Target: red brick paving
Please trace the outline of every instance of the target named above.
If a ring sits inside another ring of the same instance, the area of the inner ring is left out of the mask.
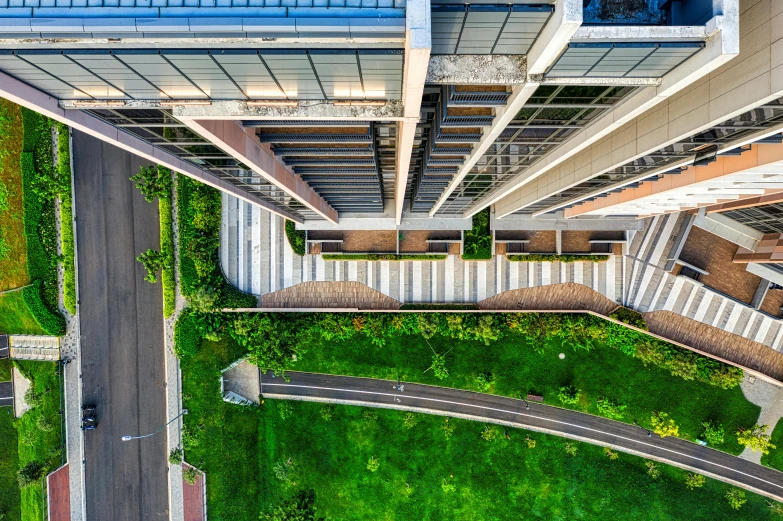
[[[48,485],[49,521],[70,521],[70,499],[69,478],[68,463],[51,474],[47,477]]]
[[[199,474],[196,483],[191,485],[183,480],[183,495],[184,521],[204,521],[205,517],[204,502],[204,474]],[[188,466],[183,463],[183,469]]]

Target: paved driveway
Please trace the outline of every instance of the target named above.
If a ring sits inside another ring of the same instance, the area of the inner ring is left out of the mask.
[[[161,285],[145,283],[143,268],[134,258],[149,248],[159,249],[159,221],[157,205],[147,203],[129,179],[144,162],[136,156],[74,130],[73,136],[80,301],[81,348],[84,402],[97,404],[98,429],[85,433],[85,490],[88,521],[124,521],[168,519],[167,461],[165,433],[143,440],[123,442],[120,437],[152,432],[166,422],[165,394],[164,345]]]

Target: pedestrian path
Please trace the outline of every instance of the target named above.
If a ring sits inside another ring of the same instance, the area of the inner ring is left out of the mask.
[[[221,241],[221,262],[227,277],[240,289],[262,297],[262,302],[273,302],[278,299],[263,296],[306,282],[359,282],[401,303],[478,303],[507,291],[544,287],[565,283],[577,283],[591,289],[617,305],[624,305],[642,312],[668,311],[779,350],[783,342],[783,322],[683,276],[673,276],[665,270],[676,253],[677,239],[688,225],[690,216],[683,213],[657,216],[647,220],[644,229],[634,232],[626,256],[611,256],[607,262],[511,262],[501,255],[489,261],[463,261],[458,255],[439,261],[372,262],[362,261],[325,261],[318,255],[296,256],[285,238],[284,219],[224,194]]]

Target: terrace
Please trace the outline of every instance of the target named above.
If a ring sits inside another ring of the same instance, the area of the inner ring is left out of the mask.
[[[462,238],[460,231],[449,231],[409,230],[400,231],[392,230],[359,230],[337,231],[307,230],[308,253],[313,254],[429,254],[442,255],[446,254],[459,255]]]

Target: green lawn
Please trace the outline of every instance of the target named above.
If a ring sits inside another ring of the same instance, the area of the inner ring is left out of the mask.
[[[13,407],[1,407],[0,412],[0,519],[11,521],[20,520],[20,502],[21,496],[16,483],[16,472],[18,468],[18,436],[13,421]]]
[[[693,440],[702,433],[702,422],[709,420],[725,425],[727,442],[715,448],[736,454],[742,451],[734,435],[739,426],[751,427],[759,416],[760,408],[746,400],[739,387],[729,390],[672,376],[668,371],[650,366],[615,349],[601,346],[589,351],[564,348],[558,343],[549,343],[539,355],[520,335],[509,333],[506,337],[487,346],[479,342],[458,341],[440,336],[426,340],[417,335],[391,338],[384,347],[373,346],[365,337],[356,336],[349,341],[318,341],[309,345],[306,353],[294,366],[295,370],[395,379],[487,392],[516,397],[529,393],[544,396],[545,403],[562,406],[557,396],[560,386],[572,385],[581,391],[581,399],[574,409],[598,415],[596,401],[599,396],[607,397],[626,405],[623,420],[629,423],[635,419],[643,425],[648,425],[653,411],[667,411],[680,427],[680,437]],[[443,380],[436,379],[431,369],[433,350],[440,354],[445,353],[449,376]],[[476,379],[480,372],[494,375],[494,383],[482,389]],[[560,353],[566,354],[564,359],[559,358]]]
[[[29,310],[22,296],[22,291],[17,291],[0,295],[0,333],[19,334],[44,334],[43,330],[38,324],[35,318]]]
[[[762,456],[761,461],[764,465],[783,471],[783,421],[779,420],[776,426],[772,426],[773,429],[771,439],[772,443],[777,447],[770,450],[770,454]]]
[[[219,371],[244,352],[229,339],[216,343],[204,342],[197,355],[183,366],[183,406],[189,409],[184,439],[187,461],[207,472],[208,511],[212,520],[255,521],[259,513],[301,489],[314,488],[319,514],[334,520],[549,520],[728,520],[772,520],[763,497],[748,493],[748,502],[738,513],[729,509],[724,496],[729,486],[709,479],[704,488],[692,492],[683,485],[684,471],[661,464],[662,478],[651,480],[641,458],[623,454],[611,462],[600,447],[577,443],[578,453],[574,458],[564,453],[566,439],[509,428],[510,441],[499,426],[497,439],[488,443],[479,436],[485,424],[452,419],[453,436],[446,440],[443,417],[416,415],[417,425],[410,429],[403,427],[404,412],[331,405],[331,420],[324,420],[322,404],[267,401],[258,409],[229,405],[219,398]],[[379,468],[375,473],[366,469],[370,458],[378,458]],[[538,443],[530,450],[524,440],[528,435]],[[280,408],[293,412],[286,420],[281,419]]]
[[[26,412],[15,422],[19,438],[18,448],[19,468],[32,461],[40,461],[46,463],[50,472],[62,466],[61,433],[61,417],[59,413],[61,405],[61,389],[56,362],[25,361],[14,362],[20,370],[32,383],[32,387],[39,397],[38,404]],[[43,499],[41,485],[33,485],[22,490],[22,521],[43,521]]]

